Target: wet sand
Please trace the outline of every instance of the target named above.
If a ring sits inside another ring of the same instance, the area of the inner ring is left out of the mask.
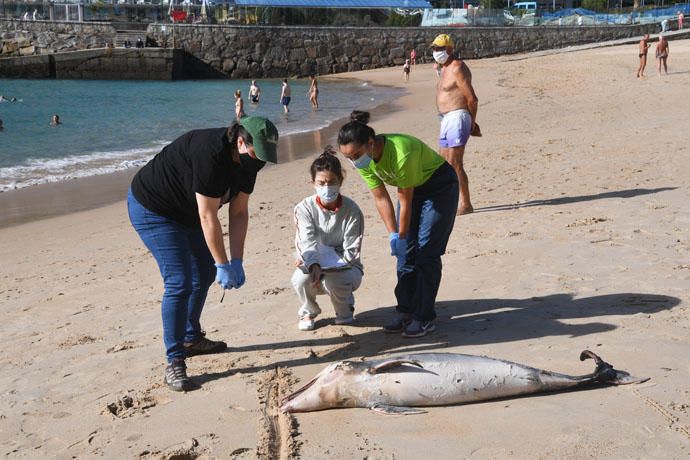
[[[690,168],[687,126],[690,112],[690,41],[672,41],[668,76],[658,77],[651,58],[645,79],[636,80],[637,54],[635,44],[515,60],[515,56],[469,62],[480,101],[479,120],[484,136],[469,142],[466,159],[475,213],[458,218],[444,261],[444,277],[438,297],[438,330],[416,341],[380,333],[379,327],[393,311],[395,275],[385,233],[367,189],[349,165],[344,191],[361,205],[367,220],[364,248],[365,277],[357,296],[357,322],[351,326],[335,326],[327,299],[314,332],[297,331],[297,300],[290,286],[293,258],[292,206],[312,191],[307,174],[308,157],[263,170],[250,204],[252,215],[245,255],[248,284],[219,301],[222,291],[212,287],[202,320],[209,337],[228,341],[228,353],[189,359],[189,371],[203,387],[187,394],[172,393],[161,384],[164,364],[159,307],[162,285],[156,265],[130,227],[124,202],[0,229],[0,311],[2,315],[0,451],[8,457],[149,458],[196,458],[358,458],[381,459],[456,458],[686,458],[690,452],[690,320],[688,308],[690,285]],[[581,349],[591,349],[617,368],[652,380],[636,387],[615,387],[431,409],[425,415],[386,417],[361,408],[282,416],[276,411],[279,397],[309,380],[328,363],[344,359],[431,350],[486,355],[571,374],[591,373],[593,365],[577,360]],[[396,102],[403,110],[377,113],[372,122],[376,131],[412,133],[434,146],[439,127],[434,105],[435,77],[430,65],[417,65],[405,86],[401,68],[374,70],[347,76],[403,86],[409,91]]]

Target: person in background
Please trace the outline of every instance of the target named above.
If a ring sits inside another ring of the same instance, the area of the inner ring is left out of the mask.
[[[644,71],[646,67],[648,50],[650,46],[649,41],[649,34],[645,34],[642,39],[639,43],[638,58],[639,56],[639,65],[637,73],[637,78],[644,77]]]
[[[416,50],[413,48],[410,53],[410,64],[416,67]]]
[[[309,77],[310,81],[310,86],[307,94],[313,109],[318,109],[319,106],[318,101],[318,95],[319,91],[318,87],[318,83],[315,75],[311,74]]]
[[[668,19],[663,19],[661,22],[661,33],[664,33],[668,31],[669,23]]]
[[[404,81],[407,82],[409,81],[410,69],[410,63],[409,59],[406,59],[404,64],[403,67],[403,73]]]
[[[667,60],[669,53],[669,47],[668,40],[660,33],[658,42],[656,46],[656,57],[658,61],[658,73],[661,77],[661,71],[662,65],[663,63],[664,73],[667,74]]]
[[[258,104],[260,100],[261,90],[259,86],[257,84],[256,80],[252,80],[248,95],[249,97],[250,103],[254,104]]]
[[[442,276],[441,257],[444,253],[454,225],[459,196],[458,178],[453,168],[437,153],[417,138],[404,134],[376,134],[369,124],[369,112],[354,111],[351,115],[351,121],[341,128],[338,135],[338,142],[341,153],[352,162],[370,190],[377,209],[388,233],[391,253],[395,257],[398,281],[394,291],[397,301],[397,314],[382,330],[387,333],[401,333],[405,337],[421,337],[435,330],[435,302]],[[397,216],[386,185],[397,187],[398,208]]]
[[[683,12],[679,11],[678,14],[678,30],[683,30],[684,16]]]
[[[238,120],[247,115],[245,113],[244,110],[244,103],[242,98],[241,91],[240,89],[236,89],[235,93],[234,93],[236,101],[235,104],[235,109],[236,119]]]
[[[313,330],[315,326],[314,319],[322,312],[316,300],[316,296],[323,293],[329,296],[336,314],[335,325],[342,325],[354,322],[354,309],[355,301],[353,293],[361,284],[363,269],[360,258],[364,228],[364,219],[361,210],[353,200],[341,194],[344,177],[340,162],[331,146],[327,146],[323,153],[313,161],[310,167],[311,180],[316,193],[302,200],[294,209],[296,231],[295,244],[298,257],[297,268],[292,277],[292,283],[300,301],[298,330],[306,331]]]
[[[437,85],[436,106],[441,119],[439,142],[440,153],[456,171],[460,185],[460,205],[457,211],[458,215],[468,214],[474,211],[470,198],[468,177],[464,167],[464,156],[466,145],[470,136],[481,136],[481,131],[477,122],[478,100],[472,85],[472,74],[467,65],[454,54],[454,46],[452,38],[445,34],[439,34],[431,44],[434,60],[444,69]]]
[[[61,124],[60,118],[59,115],[55,114],[51,117],[51,120],[50,125],[52,126],[56,126]]]
[[[224,289],[239,289],[246,283],[243,263],[249,216],[249,198],[254,189],[257,175],[266,162],[277,162],[278,133],[274,124],[263,117],[245,117],[227,127],[192,130],[174,140],[137,172],[131,184],[127,199],[128,213],[132,225],[157,262],[164,284],[162,303],[163,338],[167,361],[163,380],[172,391],[188,391],[198,387],[187,375],[185,359],[195,355],[223,352],[227,347],[226,342],[209,340],[202,329],[200,321],[208,290],[214,280]],[[217,214],[223,204],[228,204],[228,235],[230,256],[226,251],[223,239],[223,229]]]
[[[288,113],[289,109],[288,107],[290,103],[291,99],[291,89],[289,86],[287,79],[283,79],[282,84],[280,99],[280,103],[282,104],[284,109],[284,113]]]

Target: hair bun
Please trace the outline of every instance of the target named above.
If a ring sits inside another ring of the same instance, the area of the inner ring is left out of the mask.
[[[330,144],[325,147],[323,151],[319,156],[320,157],[325,157],[336,156],[337,154],[336,149]]]
[[[370,112],[355,110],[351,113],[350,118],[353,122],[354,121],[367,125],[369,123],[370,117]]]

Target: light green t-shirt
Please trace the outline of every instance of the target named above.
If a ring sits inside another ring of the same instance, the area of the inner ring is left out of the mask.
[[[424,184],[439,167],[444,163],[445,159],[421,141],[413,136],[401,134],[383,134],[386,140],[382,156],[378,163],[371,161],[369,167],[358,170],[369,188],[373,189],[385,184],[401,188],[412,188]]]

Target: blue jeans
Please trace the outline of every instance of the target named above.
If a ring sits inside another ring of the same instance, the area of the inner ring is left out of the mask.
[[[459,185],[456,172],[448,163],[444,163],[424,184],[414,189],[410,226],[407,239],[408,245],[405,260],[399,261],[397,268],[398,281],[395,291],[398,304],[397,311],[408,314],[414,319],[420,321],[430,321],[436,318],[434,305],[442,277],[442,266],[441,257],[444,253],[454,225],[459,197]]]
[[[130,221],[142,240],[157,261],[164,284],[164,292],[162,304],[163,338],[168,362],[185,358],[184,342],[196,342],[202,337],[201,333],[200,318],[209,287],[215,280],[216,270],[213,259],[207,246],[201,228],[186,227],[170,219],[150,211],[137,201],[130,190],[128,194],[128,209]]]

